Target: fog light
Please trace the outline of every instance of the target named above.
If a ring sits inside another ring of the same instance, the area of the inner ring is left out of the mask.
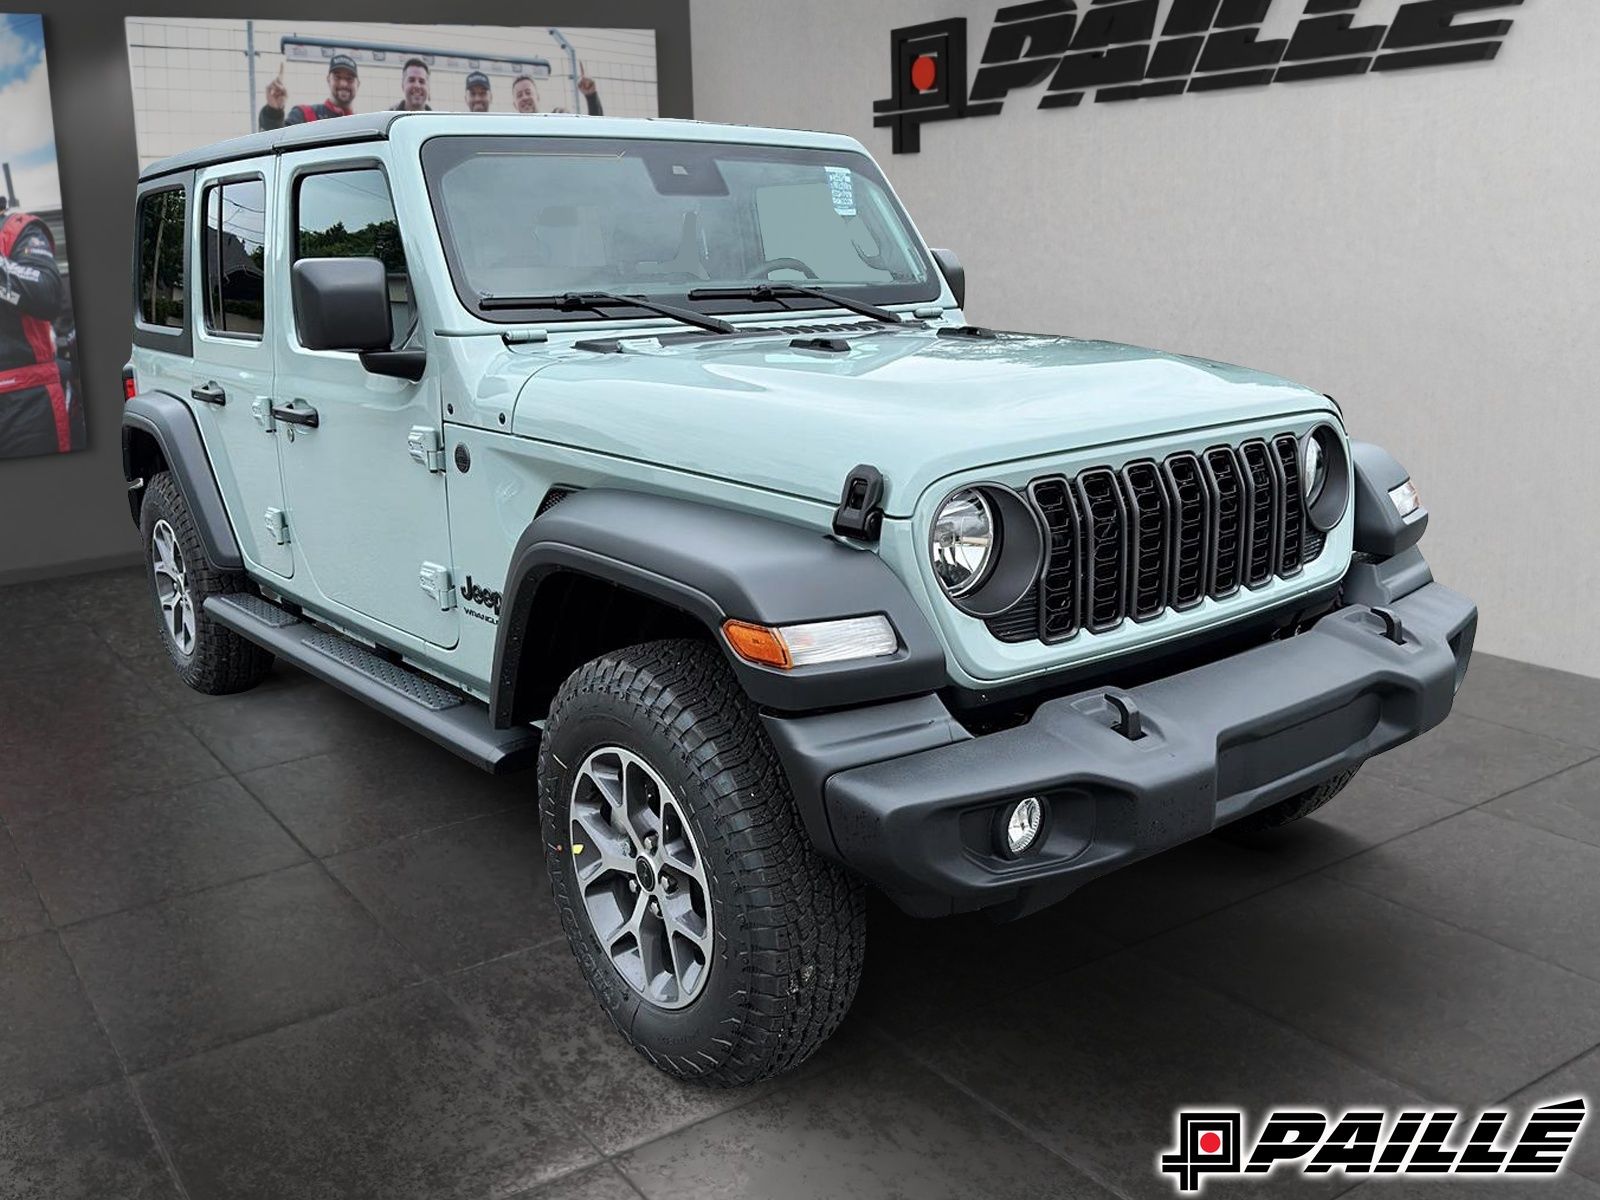
[[[1002,829],[1002,848],[1009,857],[1018,857],[1032,847],[1038,838],[1042,825],[1043,810],[1040,800],[1035,797],[1027,797],[1015,803],[1004,814]]]

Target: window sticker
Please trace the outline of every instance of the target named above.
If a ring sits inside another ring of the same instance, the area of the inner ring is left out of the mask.
[[[856,215],[853,187],[853,173],[849,167],[825,166],[828,175],[832,205],[836,213],[842,217],[851,217]]]

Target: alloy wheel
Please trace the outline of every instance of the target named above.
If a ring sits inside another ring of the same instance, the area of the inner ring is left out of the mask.
[[[187,657],[193,654],[196,637],[196,626],[194,606],[187,580],[185,561],[176,534],[166,519],[157,520],[152,533],[151,548],[156,592],[164,629],[180,653]]]
[[[705,864],[680,803],[657,772],[636,753],[611,744],[591,752],[576,773],[570,803],[570,848],[583,908],[595,936],[617,971],[635,992],[662,1009],[684,1008],[700,994],[709,974],[712,943],[712,921]]]

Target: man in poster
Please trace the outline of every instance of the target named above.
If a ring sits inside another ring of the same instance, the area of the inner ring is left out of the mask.
[[[26,212],[12,211],[0,219],[0,457],[16,457],[72,451],[74,440],[66,380],[58,358],[54,322],[63,312],[65,291],[57,266],[52,235],[42,220]]]
[[[355,59],[348,54],[334,54],[331,59],[327,77],[330,96],[324,103],[313,105],[296,105],[287,113],[284,124],[289,125],[322,119],[353,115],[355,97],[359,89],[359,77]]]

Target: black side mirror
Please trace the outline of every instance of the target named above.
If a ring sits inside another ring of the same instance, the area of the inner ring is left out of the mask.
[[[944,276],[951,290],[957,307],[964,307],[965,297],[965,272],[959,260],[953,251],[946,249],[933,249],[932,254],[940,270]]]
[[[388,282],[384,264],[377,258],[306,258],[293,263],[291,289],[300,343],[308,349],[364,352],[389,349],[393,334]]]

